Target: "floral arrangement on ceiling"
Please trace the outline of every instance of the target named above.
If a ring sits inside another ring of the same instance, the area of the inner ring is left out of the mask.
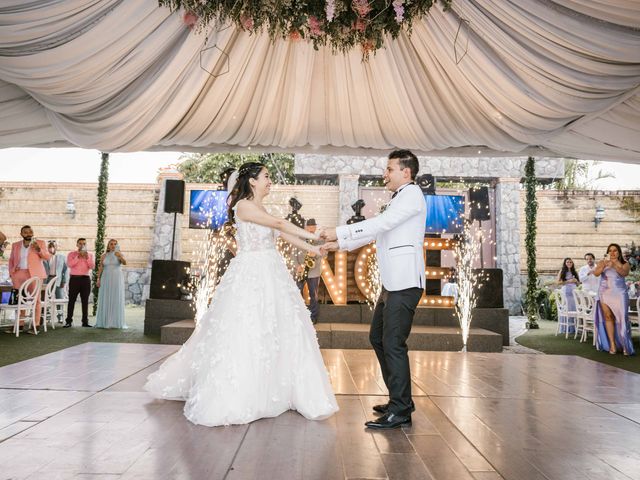
[[[346,52],[355,48],[360,48],[365,59],[373,52],[382,47],[387,36],[396,39],[402,30],[410,34],[413,22],[425,16],[437,0],[307,0],[269,0],[265,1],[239,0],[216,1],[210,0],[159,0],[159,4],[175,11],[181,10],[183,14],[183,22],[190,28],[203,29],[216,22],[222,25],[232,23],[241,29],[253,33],[266,31],[272,40],[285,39],[292,41],[306,40],[312,42],[315,49],[328,44],[335,52]],[[449,8],[452,0],[439,0],[445,9]]]

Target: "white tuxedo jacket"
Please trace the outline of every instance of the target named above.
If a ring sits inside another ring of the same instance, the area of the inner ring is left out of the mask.
[[[420,187],[414,184],[407,184],[399,189],[397,195],[390,202],[384,212],[373,218],[355,224],[336,227],[336,232],[340,250],[353,250],[376,240],[376,252],[382,283],[386,291],[396,291],[414,287],[425,288],[425,269],[423,248],[426,220],[426,203]]]

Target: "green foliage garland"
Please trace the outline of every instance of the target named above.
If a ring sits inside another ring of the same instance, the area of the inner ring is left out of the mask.
[[[101,161],[100,172],[98,180],[97,230],[95,244],[95,256],[96,266],[93,271],[93,315],[96,315],[98,304],[98,295],[99,289],[96,284],[97,280],[98,266],[99,261],[105,249],[105,245],[104,241],[107,212],[108,174],[109,162],[109,153],[101,153]]]
[[[537,290],[538,276],[536,268],[536,224],[538,205],[536,197],[536,192],[537,180],[535,172],[535,163],[533,157],[529,157],[526,163],[525,171],[526,204],[525,208],[526,226],[525,246],[527,258],[527,288],[525,302],[529,328],[539,328],[537,323],[538,307],[538,299]]]

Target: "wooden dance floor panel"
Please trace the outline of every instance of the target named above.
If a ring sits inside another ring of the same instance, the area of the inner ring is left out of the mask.
[[[412,427],[386,432],[370,432],[362,424],[373,415],[370,407],[385,400],[386,391],[372,350],[324,350],[323,354],[341,410],[327,421],[312,422],[293,412],[241,426],[209,428],[192,425],[182,415],[183,402],[156,400],[141,389],[145,379],[178,346],[87,343],[0,369],[0,479],[284,479],[512,480],[577,479],[640,479],[640,375],[576,357],[485,353],[411,352],[415,410]]]

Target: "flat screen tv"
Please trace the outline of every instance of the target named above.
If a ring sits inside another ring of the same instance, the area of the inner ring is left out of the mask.
[[[222,190],[192,190],[190,194],[189,228],[200,229],[205,229],[207,228],[215,230],[219,229],[228,220],[227,205],[226,200],[229,192]]]
[[[427,208],[426,227],[426,233],[462,233],[463,229],[462,219],[464,214],[465,208],[464,196],[454,195],[425,195]]]

